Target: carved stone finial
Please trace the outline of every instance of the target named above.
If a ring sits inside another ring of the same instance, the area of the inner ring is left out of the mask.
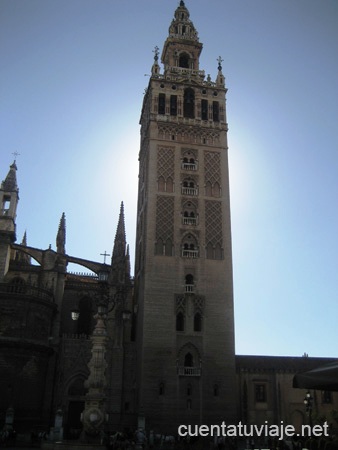
[[[153,51],[154,55],[154,59],[157,63],[159,56],[159,47],[157,46],[156,45]]]
[[[220,57],[222,56],[219,56],[217,60],[218,62],[218,70],[220,71],[222,70],[222,66],[221,63],[225,61]]]
[[[57,252],[63,254],[65,254],[66,233],[66,226],[65,213],[62,213],[59,226],[56,240]]]

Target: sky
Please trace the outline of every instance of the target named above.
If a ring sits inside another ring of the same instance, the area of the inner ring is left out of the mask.
[[[338,357],[338,125],[338,1],[332,0],[185,0],[203,47],[199,66],[214,80],[217,74],[217,58],[221,56],[226,80],[232,227],[236,354],[296,356]],[[148,83],[156,44],[162,50],[178,0],[0,0],[0,179],[4,179],[16,153],[20,194],[17,218],[17,237],[19,244],[26,230],[29,246],[54,249],[60,216],[65,212],[67,227],[66,251],[70,255],[103,262],[101,254],[112,249],[121,201],[124,202],[127,238],[133,263],[134,259],[138,174],[139,121],[144,91]],[[80,266],[71,270],[83,271]]]

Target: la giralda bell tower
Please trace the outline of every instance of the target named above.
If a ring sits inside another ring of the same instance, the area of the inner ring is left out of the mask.
[[[181,1],[175,12],[161,55],[162,70],[159,61],[159,49],[155,47],[155,55],[148,87],[145,94],[140,121],[141,128],[135,274],[135,310],[137,314],[137,396],[139,424],[145,423],[146,429],[177,433],[178,424],[218,424],[222,421],[233,423],[236,417],[236,399],[232,262],[228,167],[227,124],[225,102],[226,86],[219,57],[217,78],[214,82],[198,67],[202,46],[185,3]]]

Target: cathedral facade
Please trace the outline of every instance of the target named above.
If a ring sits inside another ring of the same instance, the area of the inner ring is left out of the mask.
[[[292,389],[292,375],[328,361],[320,358],[298,358],[248,357],[235,355],[233,295],[226,103],[226,87],[220,57],[215,79],[206,76],[199,63],[202,46],[186,5],[181,1],[175,11],[161,55],[157,47],[141,113],[141,130],[135,264],[134,278],[131,274],[128,247],[126,240],[123,203],[121,207],[110,262],[106,264],[68,255],[66,251],[66,221],[64,213],[56,229],[56,247],[46,249],[30,248],[24,235],[21,244],[16,243],[16,214],[19,198],[16,161],[11,165],[0,190],[0,426],[14,424],[22,432],[54,428],[57,415],[67,439],[79,437],[84,424],[85,411],[104,411],[104,428],[109,431],[140,427],[157,432],[176,434],[179,424],[210,424],[243,422],[260,424],[267,420],[299,424],[306,421],[303,402],[304,392]],[[338,406],[337,397],[318,392],[317,413],[327,414]],[[69,262],[81,265],[92,274],[76,274],[66,271]]]

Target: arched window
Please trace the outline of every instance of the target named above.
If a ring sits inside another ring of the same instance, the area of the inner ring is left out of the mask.
[[[182,53],[179,57],[179,67],[184,68],[189,68],[189,59],[190,59],[188,54],[186,53]]]
[[[188,201],[183,204],[183,212],[182,216],[184,225],[196,225],[197,223],[197,212],[196,205],[194,202]]]
[[[185,356],[184,363],[184,367],[192,367],[194,366],[193,361],[193,357],[191,353],[189,351]]]
[[[223,254],[222,249],[220,244],[217,244],[215,248],[215,258],[216,260],[220,260],[223,259]]]
[[[182,184],[182,194],[184,195],[195,196],[198,194],[198,190],[194,180],[190,179],[185,179]]]
[[[165,394],[165,386],[163,382],[162,381],[159,385],[159,395],[162,396]]]
[[[200,313],[198,311],[194,316],[194,331],[197,332],[201,332],[202,330],[202,317]]]
[[[195,116],[195,94],[193,89],[191,88],[186,88],[184,92],[184,107],[183,109],[184,113],[184,117],[190,118],[194,118]]]
[[[171,95],[170,98],[170,115],[173,116],[177,116],[177,95]]]
[[[212,186],[210,182],[207,182],[205,186],[205,192],[206,196],[212,196]]]
[[[195,159],[195,157],[191,157],[186,156],[191,154],[190,150],[189,152],[186,152],[182,160],[182,164],[181,165],[182,169],[187,170],[191,170],[195,171],[197,168],[197,163]]]
[[[194,286],[194,278],[192,274],[187,274],[185,277],[185,292],[193,292]]]
[[[161,93],[160,92],[158,99],[158,114],[164,115],[165,113],[165,104],[166,100],[165,98],[165,94]]]
[[[201,104],[201,119],[204,120],[208,120],[208,100],[204,99],[202,99]]]
[[[186,392],[187,396],[191,396],[192,394],[192,387],[190,383],[187,385],[187,388]]]
[[[182,312],[178,312],[178,314],[176,316],[176,331],[184,331],[184,322],[185,322],[184,318],[184,314]]]
[[[191,234],[185,235],[182,241],[182,257],[187,258],[197,258],[199,255],[198,244],[196,238]]]
[[[185,278],[186,282],[186,284],[193,284],[194,280],[194,279],[193,275],[189,274],[187,274]]]
[[[166,191],[165,190],[165,181],[163,177],[161,177],[163,176],[159,177],[158,182],[158,190],[162,192]]]
[[[172,193],[173,191],[173,185],[174,187],[173,181],[171,177],[168,177],[166,183],[166,191]]]
[[[221,190],[220,187],[219,183],[215,182],[213,186],[212,192],[213,190],[213,196],[216,197],[220,197]]]
[[[159,238],[156,243],[155,246],[155,254],[158,255],[163,255],[163,248],[164,248],[163,244],[163,240],[160,238]]]
[[[219,103],[218,101],[214,101],[213,104],[213,121],[218,122],[219,122]]]

